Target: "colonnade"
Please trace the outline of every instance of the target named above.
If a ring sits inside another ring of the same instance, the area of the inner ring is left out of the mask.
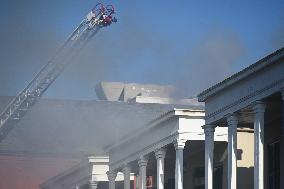
[[[262,101],[255,101],[252,105],[254,128],[254,189],[264,189],[264,115],[266,107],[265,103]],[[237,189],[237,129],[239,121],[238,114],[234,113],[226,116],[227,123],[228,129],[228,143],[227,147],[228,157],[228,189]],[[214,148],[214,133],[216,125],[208,125],[203,126],[205,134],[205,189],[213,189],[213,166],[214,158],[213,160]],[[282,92],[282,102],[284,99],[284,92]]]
[[[264,118],[266,107],[265,101],[256,101],[251,104],[251,109],[253,113],[254,137],[254,189],[264,189]],[[228,157],[228,169],[227,171],[228,183],[227,189],[237,189],[237,130],[239,122],[240,122],[238,113],[236,112],[229,114],[225,117],[227,122],[228,132],[228,143],[227,147]],[[213,189],[214,159],[214,136],[216,125],[211,124],[207,124],[203,127],[205,135],[205,189]],[[176,155],[175,164],[175,189],[183,189],[183,152],[186,140],[177,139],[173,141]],[[164,189],[164,176],[165,172],[164,167],[164,161],[166,153],[165,148],[161,148],[154,151],[157,163],[156,177],[157,179],[157,189]],[[146,167],[148,162],[147,155],[140,156],[137,160],[137,162],[139,169],[139,189],[146,189]],[[130,174],[131,170],[128,164],[123,167],[122,168],[124,175],[124,189],[130,189]],[[283,119],[282,122],[281,157],[284,158],[284,89],[282,92],[282,115]],[[115,178],[118,171],[112,170],[108,171],[109,185],[109,189],[115,189]],[[284,171],[282,167],[280,171]]]
[[[173,143],[175,148],[176,155],[175,166],[175,189],[183,189],[183,152],[185,145],[186,140],[179,139],[175,139]],[[156,176],[157,180],[157,189],[164,189],[164,178],[165,170],[164,161],[166,154],[166,148],[159,148],[154,151],[155,156],[157,164]],[[147,170],[148,156],[147,154],[139,157],[136,161],[138,165],[139,169],[139,179],[138,181],[139,189],[146,189],[146,180],[147,176],[146,172]],[[129,165],[130,164],[125,164],[121,169],[124,175],[124,189],[130,189],[130,177],[131,169]],[[111,170],[106,174],[108,174],[109,184],[109,189],[115,189],[115,179],[118,171],[116,170]]]

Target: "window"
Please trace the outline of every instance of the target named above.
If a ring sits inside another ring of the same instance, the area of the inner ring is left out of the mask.
[[[194,181],[194,189],[204,189],[205,187],[205,168],[203,167],[199,167],[195,169],[193,183]]]
[[[199,167],[195,169],[194,178],[194,189],[204,189],[205,187],[205,171],[204,167]],[[214,177],[213,184],[214,184],[213,188],[216,189],[222,189],[223,175],[223,166],[221,165],[219,165],[214,167]]]
[[[268,145],[268,181],[269,189],[280,189],[280,141],[278,141]]]
[[[215,166],[214,169],[214,179],[213,186],[214,184],[213,188],[216,189],[222,189],[223,177],[223,166],[221,165],[217,166]]]

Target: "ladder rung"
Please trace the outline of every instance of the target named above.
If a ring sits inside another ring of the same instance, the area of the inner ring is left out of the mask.
[[[13,120],[20,120],[20,117],[16,116],[18,117],[13,117]]]
[[[29,109],[25,108],[20,108],[19,111],[27,111]]]

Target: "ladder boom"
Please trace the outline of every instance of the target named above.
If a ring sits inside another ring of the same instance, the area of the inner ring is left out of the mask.
[[[116,22],[116,18],[111,16],[114,14],[114,10],[112,6],[105,6],[99,3],[92,10],[81,22],[75,30],[71,34],[57,52],[54,57],[52,57],[48,63],[44,66],[41,69],[37,74],[22,91],[15,96],[0,115],[0,142],[3,140],[15,125],[31,108],[35,103],[43,94],[62,72],[66,66],[72,59],[101,28],[111,25],[114,22]]]

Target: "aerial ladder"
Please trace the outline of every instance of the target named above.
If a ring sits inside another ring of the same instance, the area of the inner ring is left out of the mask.
[[[23,90],[17,95],[13,99],[6,107],[0,116],[0,142],[2,141],[21,119],[32,107],[48,88],[56,79],[62,72],[66,66],[78,53],[87,43],[100,29],[108,26],[117,21],[113,15],[115,12],[114,7],[110,5],[105,6],[99,2],[87,15],[81,22],[78,27],[74,30],[57,52],[48,62],[37,74]]]

